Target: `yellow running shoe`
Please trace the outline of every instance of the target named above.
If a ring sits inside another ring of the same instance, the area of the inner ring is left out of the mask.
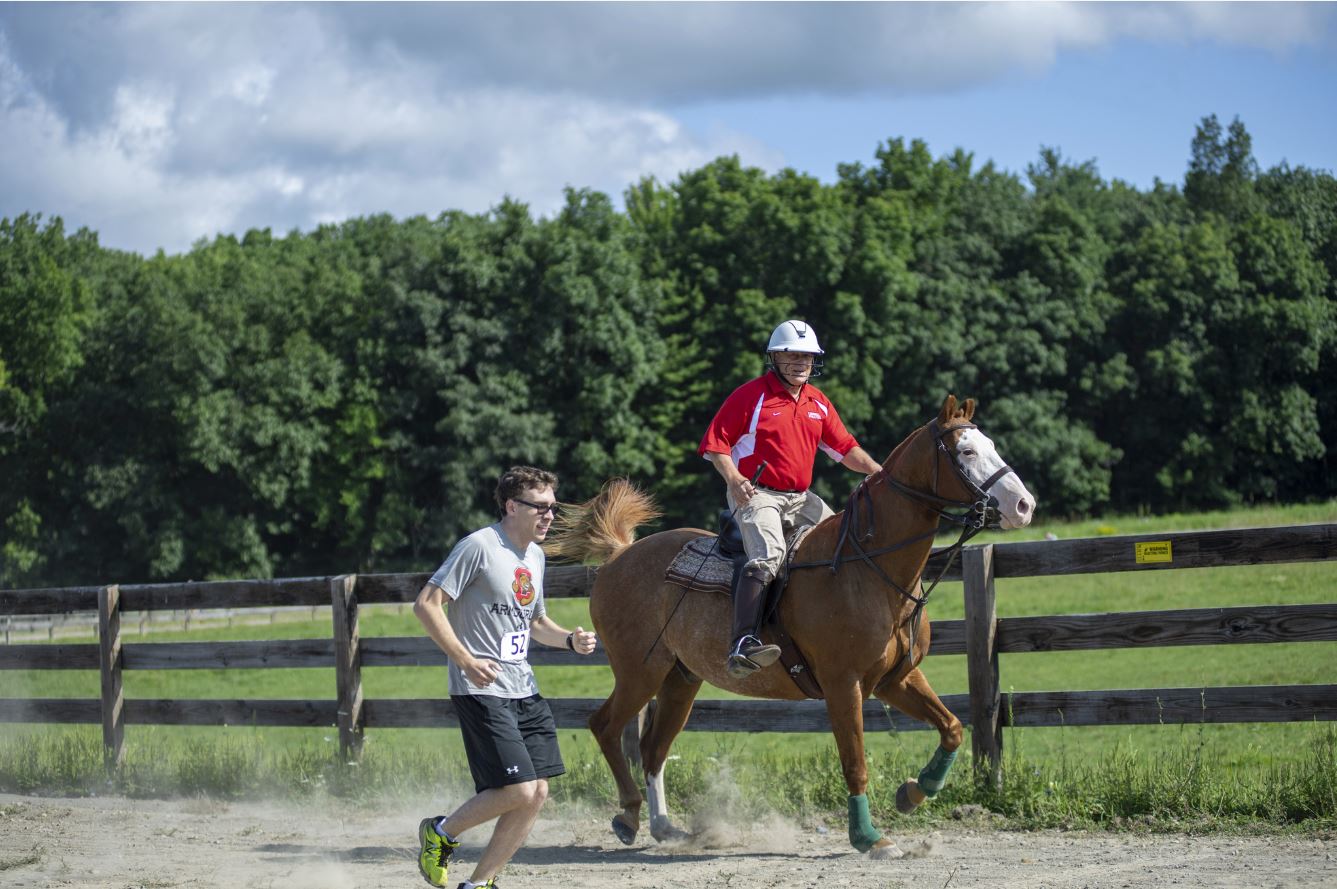
[[[458,846],[460,841],[448,841],[438,833],[435,826],[442,816],[424,818],[419,825],[420,850],[418,861],[419,870],[426,881],[433,886],[442,887],[446,885],[449,858]]]

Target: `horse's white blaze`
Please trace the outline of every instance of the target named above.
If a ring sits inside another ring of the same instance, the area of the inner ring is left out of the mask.
[[[1035,498],[1015,472],[1010,472],[993,483],[987,491],[989,495],[997,498],[1002,529],[1015,529],[1027,526],[1033,518],[1036,502]],[[1005,464],[991,440],[978,429],[965,429],[957,441],[957,457],[968,478],[979,487]]]
[[[660,772],[646,776],[646,796],[651,820],[652,830],[661,823],[667,821],[668,817],[664,787],[663,769],[661,767]]]

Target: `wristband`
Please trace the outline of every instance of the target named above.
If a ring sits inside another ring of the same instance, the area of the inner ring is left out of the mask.
[[[566,647],[572,651],[575,652],[574,641],[574,632],[568,634],[566,641]]]

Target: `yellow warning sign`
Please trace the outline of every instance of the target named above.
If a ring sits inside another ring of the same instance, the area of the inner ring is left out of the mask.
[[[1152,542],[1135,542],[1135,560],[1137,564],[1156,563],[1172,563],[1172,547],[1170,541],[1156,541]]]

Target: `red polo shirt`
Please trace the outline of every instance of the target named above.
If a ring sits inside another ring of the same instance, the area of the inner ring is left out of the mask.
[[[806,491],[810,485],[816,452],[819,447],[839,463],[858,443],[846,429],[830,400],[812,384],[805,384],[796,401],[773,372],[768,373],[740,386],[723,403],[706,431],[697,453],[703,456],[710,452],[730,454],[743,475],[750,479],[763,459],[768,464],[758,484],[780,490]]]

